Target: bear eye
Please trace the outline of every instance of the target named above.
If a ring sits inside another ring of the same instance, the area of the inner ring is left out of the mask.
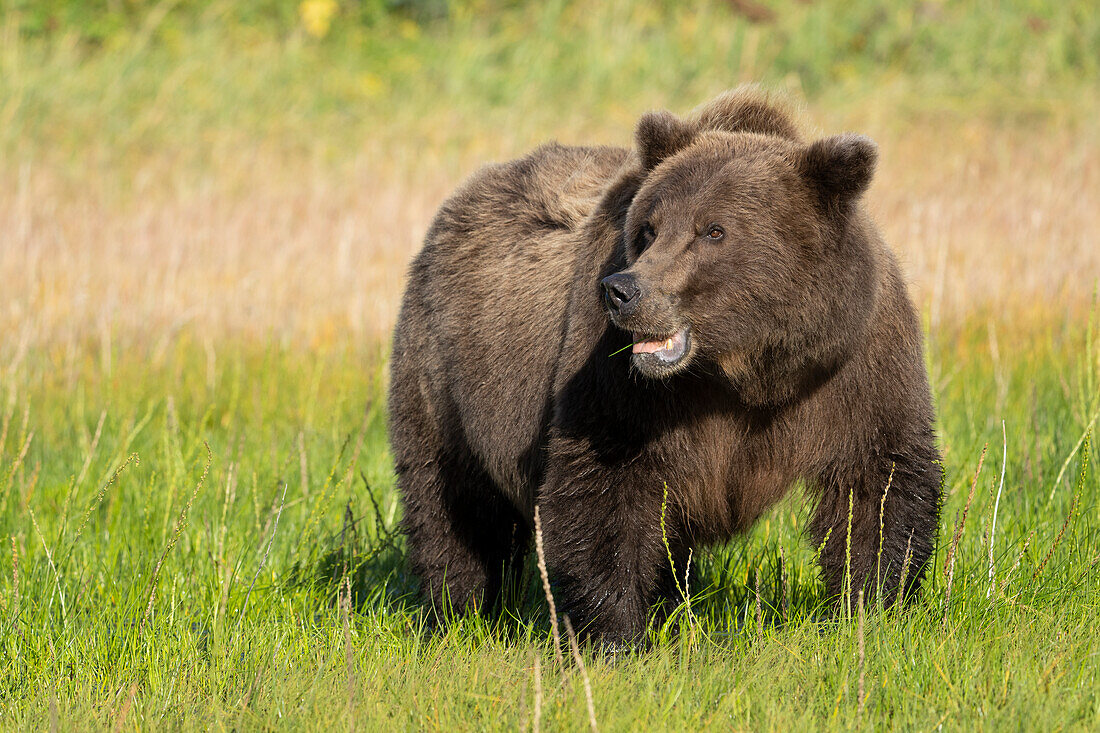
[[[643,250],[651,244],[656,239],[656,230],[647,222],[641,228],[639,240],[639,249]]]
[[[721,240],[725,236],[725,231],[721,226],[714,224],[709,227],[707,231],[707,238],[713,241]]]

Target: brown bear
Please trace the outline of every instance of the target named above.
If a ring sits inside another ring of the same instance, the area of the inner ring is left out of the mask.
[[[412,569],[420,578],[425,601],[438,612],[492,606],[529,545],[535,504],[540,507],[546,557],[558,604],[592,641],[614,645],[641,641],[652,608],[675,599],[690,547],[724,541],[747,528],[800,479],[816,508],[810,528],[828,590],[835,597],[864,588],[889,602],[918,589],[937,534],[942,486],[919,324],[897,264],[860,202],[876,166],[877,146],[867,137],[849,134],[804,143],[789,112],[751,88],[723,94],[683,120],[666,112],[648,113],[636,126],[636,150],[546,144],[522,159],[481,169],[442,205],[412,266],[393,342],[389,404],[391,436]]]

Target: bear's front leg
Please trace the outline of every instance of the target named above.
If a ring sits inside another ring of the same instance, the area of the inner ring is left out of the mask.
[[[661,529],[662,484],[652,473],[637,466],[585,465],[583,459],[570,461],[566,470],[559,461],[551,461],[538,499],[546,559],[559,611],[568,615],[583,637],[604,647],[635,646],[643,641],[651,608],[667,592],[668,555]],[[680,555],[675,537],[669,539]]]
[[[865,591],[865,602],[871,603],[877,592],[880,604],[889,605],[912,596],[918,591],[933,550],[938,526],[942,487],[942,469],[937,452],[929,439],[926,444],[911,446],[906,451],[893,451],[834,466],[818,479],[819,504],[809,531],[816,545],[821,546],[820,562],[829,595],[841,602],[847,591],[854,610],[860,588]],[[904,577],[904,593],[899,592]]]

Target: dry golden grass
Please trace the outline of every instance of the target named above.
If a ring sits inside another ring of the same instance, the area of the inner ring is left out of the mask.
[[[235,336],[277,337],[317,346],[336,341],[385,338],[396,317],[406,264],[417,249],[435,208],[457,183],[487,157],[519,154],[527,142],[494,141],[456,160],[431,151],[362,150],[350,163],[320,163],[308,155],[255,150],[227,155],[199,174],[176,168],[169,154],[153,154],[126,166],[8,163],[0,167],[0,330],[8,347],[77,344],[89,341],[167,343],[182,330],[192,330],[207,339]],[[884,127],[847,114],[839,124],[869,132],[879,140],[883,158],[868,201],[890,244],[901,256],[917,298],[935,324],[979,311],[1076,310],[1089,302],[1100,274],[1100,147],[1095,134],[1070,130],[928,120]],[[622,129],[617,141],[627,143],[630,130]]]
[[[1100,150],[1094,137],[1081,136],[1067,130],[1022,131],[997,129],[976,122],[945,133],[929,123],[883,143],[881,172],[870,194],[871,207],[888,241],[901,257],[920,304],[928,308],[933,325],[980,310],[1019,315],[1058,315],[1058,310],[1074,312],[1091,301],[1100,273]]]

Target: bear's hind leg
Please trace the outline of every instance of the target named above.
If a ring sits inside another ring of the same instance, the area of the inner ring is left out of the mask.
[[[440,621],[452,613],[486,610],[498,603],[506,575],[522,563],[530,531],[525,520],[491,480],[463,439],[461,428],[450,423],[428,404],[428,391],[421,386],[422,377],[402,349],[396,346],[392,377],[390,400],[390,433],[394,454],[397,484],[404,505],[403,528],[406,535],[410,568],[420,581],[422,598]]]
[[[506,577],[522,563],[528,532],[526,524],[516,511],[478,468],[465,467],[445,457],[435,457],[399,469],[399,483],[405,506],[404,527],[407,537],[411,570],[420,578],[422,597],[440,619],[452,614],[488,610],[499,602]]]

